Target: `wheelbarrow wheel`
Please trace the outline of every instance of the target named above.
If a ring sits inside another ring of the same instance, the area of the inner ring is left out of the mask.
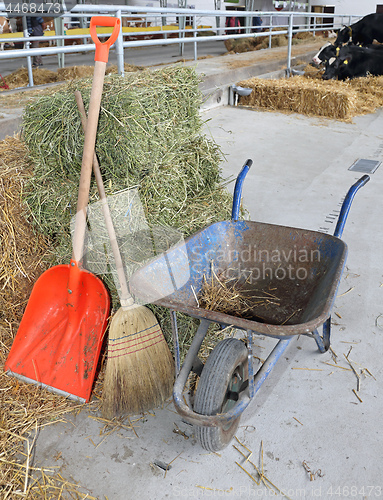
[[[248,376],[248,351],[246,345],[240,340],[229,338],[219,342],[210,355],[207,360],[201,374],[195,396],[194,411],[204,415],[213,415],[229,411],[235,404],[238,399],[240,390]],[[218,427],[195,426],[195,435],[202,447],[207,450],[215,452],[223,449],[230,443],[239,425],[240,415],[226,425]]]

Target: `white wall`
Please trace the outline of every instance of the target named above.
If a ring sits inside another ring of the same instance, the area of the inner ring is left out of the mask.
[[[187,0],[187,8],[201,10],[207,10],[214,11],[215,7],[214,0]],[[159,0],[155,1],[145,0],[128,0],[127,5],[131,6],[150,7],[159,7],[160,5]],[[201,17],[197,18],[197,25],[207,25],[215,27],[216,18],[214,17]],[[168,8],[178,8],[178,0],[168,0],[167,5]],[[168,22],[173,23],[175,20],[175,15],[167,17]],[[222,0],[221,5],[221,10],[225,10],[224,4],[223,0]],[[224,19],[222,21],[222,22],[224,26]],[[102,3],[102,0],[99,1]]]
[[[331,5],[335,6],[335,14],[348,14],[353,15],[364,16],[370,13],[376,13],[376,4],[383,4],[383,0],[379,1],[373,0],[311,0],[311,5]]]

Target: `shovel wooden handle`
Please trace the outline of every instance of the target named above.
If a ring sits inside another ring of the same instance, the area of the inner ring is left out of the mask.
[[[101,203],[106,226],[108,233],[116,266],[117,273],[120,286],[120,301],[123,308],[134,304],[134,301],[129,292],[123,264],[116,235],[107,200],[100,168],[96,154],[94,152],[93,159],[93,171],[95,176]],[[81,93],[79,91],[75,91],[75,96],[81,119],[83,129],[86,133],[87,123],[86,113]]]
[[[86,208],[88,203],[93,159],[96,139],[97,130],[106,65],[108,58],[110,45],[114,42],[118,35],[120,27],[120,19],[96,16],[91,19],[91,32],[92,38],[96,45],[94,76],[91,92],[87,125],[85,134],[79,190],[77,205],[77,211],[75,227],[73,239],[73,251],[72,260],[77,262],[81,260],[82,256],[85,237],[86,225]],[[107,42],[101,43],[97,36],[96,25],[105,26],[114,26],[113,32]]]

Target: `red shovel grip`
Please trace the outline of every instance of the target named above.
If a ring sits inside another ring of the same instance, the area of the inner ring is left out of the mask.
[[[109,50],[111,46],[117,39],[120,29],[120,20],[119,18],[104,16],[95,16],[91,18],[90,25],[90,32],[92,39],[96,46],[95,55],[95,61],[108,62]],[[105,42],[101,42],[98,37],[96,27],[98,26],[107,27],[114,27],[111,35]]]

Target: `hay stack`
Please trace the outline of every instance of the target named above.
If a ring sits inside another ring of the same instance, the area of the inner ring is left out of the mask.
[[[235,53],[240,53],[269,48],[269,36],[250,37],[249,38],[233,39],[225,40],[225,46],[228,52]],[[288,44],[288,38],[284,35],[274,35],[271,39],[271,48],[285,46]]]
[[[308,40],[312,41],[316,40],[316,38],[312,33],[308,32],[301,32],[296,34],[295,34],[293,38],[295,39],[307,41]]]
[[[349,81],[348,84],[353,90],[357,92],[359,99],[359,103],[358,108],[359,114],[364,114],[374,112],[379,107],[383,107],[383,76],[378,76],[376,77],[370,76],[365,78],[356,78]]]
[[[314,80],[303,77],[295,77],[277,80],[273,79],[268,80],[253,78],[239,83],[240,86],[246,87],[254,89],[250,96],[246,97],[241,97],[239,102],[244,105],[276,111],[282,111],[295,112],[307,115],[323,116],[333,118],[345,120],[353,116],[357,107],[358,99],[357,92],[346,83],[342,82],[324,81]]]
[[[241,53],[256,50],[256,46],[260,43],[260,38],[250,37],[249,38],[233,39],[229,39],[224,41],[225,46],[228,52],[235,53]]]
[[[218,146],[201,133],[203,122],[199,113],[201,95],[198,88],[199,78],[192,68],[174,67],[152,72],[129,73],[124,79],[110,74],[105,82],[96,149],[103,172],[105,185],[109,194],[138,184],[148,219],[152,224],[162,224],[180,229],[185,234],[189,234],[219,217],[228,218],[230,206],[229,196],[222,190],[219,165],[223,157]],[[82,80],[52,95],[42,97],[26,107],[23,122],[23,136],[34,165],[34,173],[29,185],[26,200],[33,214],[36,225],[43,233],[58,240],[67,231],[77,195],[77,184],[82,155],[83,135],[73,92],[79,88],[87,108],[92,80]],[[94,182],[91,191],[91,200],[97,199],[97,189]]]
[[[293,78],[276,80],[275,79],[265,80],[254,78],[240,82],[240,86],[253,88],[254,92],[248,97],[241,97],[238,102],[243,105],[275,111],[295,112],[307,115],[320,116],[349,121],[355,116],[374,112],[378,108],[383,106],[383,76],[376,77],[372,76],[357,78],[343,82],[335,80],[325,81],[321,79],[324,70],[307,65],[305,69],[305,75]]]
[[[126,188],[138,185],[146,217],[150,225],[160,225],[178,229],[186,236],[211,223],[230,218],[232,198],[223,186],[219,166],[223,158],[219,147],[202,133],[203,122],[200,115],[201,94],[199,90],[200,78],[193,68],[174,66],[153,72],[145,71],[127,74],[123,79],[114,75],[108,75],[105,80],[96,149],[108,195]],[[68,262],[71,254],[69,227],[76,201],[83,144],[83,135],[73,92],[80,89],[87,109],[92,80],[79,80],[50,96],[43,96],[27,106],[24,113],[23,136],[34,166],[33,174],[26,188],[26,199],[36,228],[53,241],[55,256],[54,263]],[[196,331],[192,318],[179,316],[181,333],[186,344]],[[168,311],[153,307],[168,341],[171,336]],[[118,299],[111,275],[103,275],[104,280],[111,291],[114,307],[118,307]],[[98,199],[97,188],[94,182],[91,187],[91,202]]]
[[[27,68],[22,67],[10,74],[4,77],[5,82],[7,83],[10,89],[27,86],[29,81],[28,72]],[[39,68],[32,69],[34,84],[39,85],[58,81],[56,72],[45,69]]]
[[[72,66],[63,68],[59,68],[57,71],[58,81],[69,81],[75,79],[92,78],[94,73],[94,66],[81,65],[83,66]],[[125,63],[124,66],[124,72],[130,72],[139,71],[143,70],[143,67],[132,65]],[[118,70],[117,65],[109,65],[106,70],[106,74],[117,74]]]
[[[61,68],[57,69],[58,80],[61,81],[76,79],[81,78],[92,78],[94,71],[94,67],[85,65],[79,66],[73,66]]]
[[[32,466],[34,450],[33,442],[39,428],[45,419],[51,421],[80,407],[67,400],[31,385],[20,383],[17,379],[9,377],[3,372],[3,367],[32,287],[38,276],[48,267],[45,261],[48,255],[49,248],[47,239],[34,232],[27,219],[27,215],[22,200],[26,179],[31,175],[31,167],[26,147],[19,138],[8,138],[0,143],[0,246],[2,253],[0,260],[0,406],[1,410],[0,425],[0,497],[11,499],[23,497],[32,499],[57,498],[57,492],[62,489],[63,497],[72,493],[76,495],[77,487],[69,483],[59,474],[52,473],[45,474],[37,472]]]
[[[0,326],[13,328],[17,327],[32,287],[37,278],[47,267],[44,259],[48,253],[48,240],[34,231],[27,219],[27,211],[21,200],[25,184],[31,173],[31,165],[28,159],[28,151],[23,142],[16,138],[8,138],[0,143],[0,160],[2,165],[0,179],[0,247],[2,251],[0,258]],[[10,347],[9,341],[5,346]]]
[[[36,68],[32,70],[33,72],[34,85],[41,85],[49,83],[59,82],[82,78],[93,78],[94,66],[89,66],[83,65],[81,66],[72,66],[58,69],[57,72],[41,68]],[[7,83],[10,89],[28,86],[29,80],[27,68],[19,68],[18,70],[4,77],[5,82]],[[124,68],[125,72],[142,71],[142,67],[125,63]],[[117,65],[111,65],[106,69],[106,74],[117,74]]]

